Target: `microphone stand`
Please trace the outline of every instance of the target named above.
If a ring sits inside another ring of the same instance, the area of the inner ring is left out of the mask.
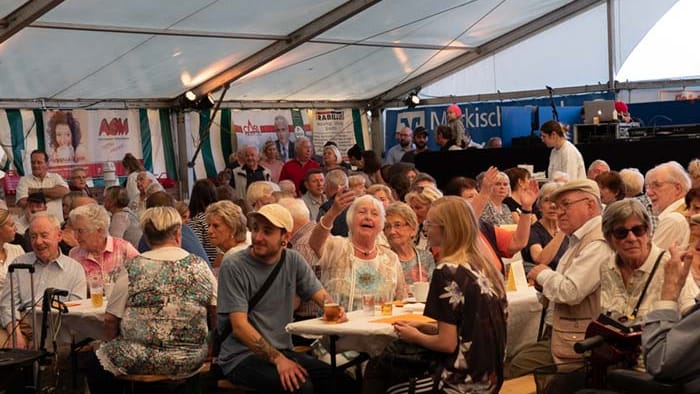
[[[552,109],[552,111],[553,119],[558,122],[559,120],[558,113],[557,111],[555,102],[553,98],[553,88],[549,86],[546,86],[546,90],[547,89],[549,94],[550,102]]]
[[[224,98],[226,93],[230,86],[230,83],[225,84],[220,97],[216,103],[214,107],[213,111],[206,126],[204,134],[200,138],[200,140],[191,160],[186,165],[194,170],[195,161],[201,149],[203,142],[209,137],[210,133],[210,128]]]

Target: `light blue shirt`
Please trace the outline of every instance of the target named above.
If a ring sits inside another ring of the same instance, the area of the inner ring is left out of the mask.
[[[415,150],[415,145],[411,144],[405,148],[398,144],[392,147],[387,151],[385,160],[385,164],[390,164],[392,165],[400,162],[404,154],[411,151]]]
[[[32,251],[17,257],[11,264],[33,264],[35,269],[34,278],[34,288],[35,302],[40,306],[44,291],[48,288],[67,290],[69,294],[69,299],[86,299],[87,288],[84,270],[80,263],[69,257],[62,254],[55,260],[47,264],[40,262]],[[12,315],[10,289],[10,275],[13,276],[13,286],[15,306],[15,318],[19,320],[21,316],[19,310],[30,309],[32,300],[30,273],[23,269],[9,273],[5,284],[0,292],[0,323],[4,328],[12,321]]]

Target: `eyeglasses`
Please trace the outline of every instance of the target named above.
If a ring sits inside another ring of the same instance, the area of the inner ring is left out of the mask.
[[[584,201],[586,201],[589,199],[586,197],[580,199],[572,201],[563,201],[557,204],[556,205],[556,209],[567,210],[571,206],[576,203]]]
[[[428,220],[424,220],[422,225],[425,230],[429,229],[431,227],[443,227],[440,224],[431,222]]]
[[[676,182],[668,181],[655,181],[644,185],[647,190],[652,189],[654,190],[659,189],[664,185],[667,184],[674,183]]]
[[[616,239],[621,240],[626,239],[630,231],[633,233],[635,237],[641,237],[647,233],[648,229],[646,225],[638,225],[631,228],[620,227],[612,230],[612,234]]]
[[[390,230],[395,229],[399,230],[403,228],[405,228],[409,226],[407,223],[403,222],[396,222],[394,223],[386,223],[384,227],[384,231],[392,231]]]

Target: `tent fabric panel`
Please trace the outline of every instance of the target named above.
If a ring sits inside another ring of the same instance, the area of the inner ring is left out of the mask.
[[[61,93],[60,98],[71,99],[83,97],[106,98],[114,97],[127,98],[156,97],[174,97],[186,90],[210,78],[265,46],[269,42],[260,40],[235,40],[195,37],[188,38],[160,36],[149,38],[112,63],[105,66],[91,75],[85,75],[82,80]]]
[[[254,2],[195,0],[174,2],[170,0],[122,0],[118,1],[108,0],[92,0],[87,2],[81,1],[66,1],[41,18],[40,22],[75,23],[142,28],[178,29],[232,33],[286,35],[313,19],[342,4],[343,0],[285,0],[283,6],[277,0],[259,0]]]
[[[353,100],[370,98],[387,90],[410,75],[417,75],[434,65],[459,55],[458,51],[439,51],[420,49],[386,48],[377,48],[320,44],[305,44],[278,59],[277,68],[261,76],[246,78],[234,83],[226,96],[226,100],[240,100],[249,97],[265,100],[314,100],[320,97],[330,100]],[[297,50],[309,55],[304,58],[296,55]]]
[[[494,73],[495,63],[495,56],[489,56],[481,60],[460,71],[450,75],[436,82],[425,87],[420,91],[420,95],[426,97],[448,97],[454,95],[465,95],[488,94],[496,91],[496,77]]]

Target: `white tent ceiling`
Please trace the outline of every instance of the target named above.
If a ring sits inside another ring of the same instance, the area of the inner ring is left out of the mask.
[[[230,82],[225,101],[286,102],[321,101],[356,102],[372,100],[393,100],[418,87],[428,85],[467,66],[476,71],[471,80],[449,79],[426,89],[430,94],[444,96],[539,88],[554,77],[559,85],[593,84],[608,81],[607,2],[602,0],[442,0],[431,2],[420,0],[262,0],[252,1],[228,0],[65,0],[0,0],[0,37],[0,100],[111,100],[156,99],[170,102],[189,89],[201,94],[218,90]],[[676,0],[609,0],[620,13],[632,9],[629,3],[644,3],[638,25],[633,18],[617,18],[615,40],[623,42],[614,53],[616,63],[621,63],[649,28]]]

